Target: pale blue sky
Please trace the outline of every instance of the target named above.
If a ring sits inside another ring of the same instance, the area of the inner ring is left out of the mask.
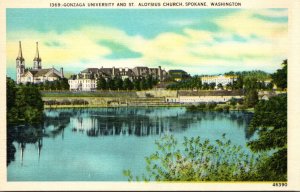
[[[167,69],[176,69],[181,68],[192,74],[212,74],[221,73],[231,70],[253,70],[258,69],[273,72],[279,67],[282,60],[287,58],[287,9],[268,9],[256,10],[234,9],[110,9],[7,9],[7,71],[9,76],[15,76],[15,61],[18,51],[18,40],[22,41],[24,55],[27,67],[31,67],[34,54],[35,41],[39,41],[41,55],[44,67],[64,67],[66,71],[77,73],[87,67],[107,67],[115,65],[121,67],[142,65],[154,67],[159,65]]]

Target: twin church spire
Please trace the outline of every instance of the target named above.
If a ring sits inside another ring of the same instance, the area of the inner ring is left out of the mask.
[[[19,50],[18,57],[16,59],[16,68],[17,76],[16,80],[18,85],[21,81],[21,77],[25,72],[25,60],[23,56],[22,49],[21,41],[19,41]],[[42,69],[41,60],[40,55],[39,57],[38,42],[36,42],[36,54],[33,60],[33,66],[32,70],[38,70]]]
[[[35,56],[33,60],[33,69],[42,69],[41,62],[42,61],[39,54],[38,43],[37,41],[36,44],[36,52]],[[16,60],[17,60],[17,67],[21,65],[24,65],[25,68],[25,64],[24,62],[25,60],[23,56],[22,49],[21,41],[19,41],[19,52],[18,56]]]
[[[42,63],[41,65],[42,60],[40,56],[39,51],[38,42],[36,42],[36,51],[35,55],[33,59],[33,67],[27,68],[25,68],[25,60],[23,56],[21,41],[19,41],[19,50],[18,55],[16,59],[16,72],[17,79],[16,77],[17,84],[22,83],[26,84],[27,83],[31,83],[35,84],[39,83],[43,83],[47,81],[54,81],[59,79],[64,78],[63,72],[63,68],[59,71],[54,68],[55,67],[49,68],[43,68],[42,70]]]

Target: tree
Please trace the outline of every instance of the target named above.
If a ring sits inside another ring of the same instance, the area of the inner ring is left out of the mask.
[[[226,87],[227,90],[232,90],[233,88],[233,82],[232,84],[231,82],[227,84]]]
[[[140,85],[140,79],[138,78],[136,79],[135,79],[133,83],[134,85],[134,89],[137,90],[141,90]]]
[[[258,102],[258,92],[254,89],[249,89],[251,90],[247,90],[245,96],[244,100],[244,104],[248,107],[254,107]]]
[[[215,89],[216,85],[217,84],[213,82],[209,84],[209,89],[211,89],[211,90]]]
[[[15,81],[8,77],[6,79],[7,86],[6,89],[7,107],[7,111],[11,110],[15,103],[16,89]]]
[[[141,90],[145,90],[148,89],[147,83],[145,78],[142,78],[140,82],[140,88]]]
[[[239,75],[237,78],[237,80],[233,82],[233,89],[242,89],[244,85],[243,78]]]
[[[43,117],[43,109],[44,105],[42,99],[39,89],[36,85],[29,84],[23,85],[16,85],[14,81],[8,78],[7,83],[7,88],[10,89],[7,93],[7,118],[8,124],[17,123],[32,123],[40,121]]]
[[[252,134],[256,132],[258,133],[258,138],[249,142],[248,141],[248,145],[254,152],[268,151],[273,150],[272,155],[266,159],[264,163],[260,169],[260,173],[265,180],[274,180],[278,181],[282,180],[286,181],[287,177],[287,95],[283,94],[270,98],[268,101],[262,100],[256,105],[254,115],[249,126],[249,130]]]
[[[166,135],[160,140],[156,141],[157,151],[148,157],[146,159],[147,166],[146,167],[147,174],[145,174],[140,177],[136,177],[137,180],[142,179],[146,181],[154,180],[159,181],[244,181],[257,180],[257,168],[260,163],[259,160],[265,156],[253,155],[248,155],[247,152],[242,150],[242,147],[231,144],[231,141],[226,139],[225,134],[224,133],[222,138],[212,142],[208,140],[203,140],[199,137],[185,138],[183,144],[179,146],[176,137]],[[134,179],[134,178],[130,170],[125,170],[123,174],[128,177],[129,182]]]
[[[153,82],[153,78],[152,75],[149,75],[148,77],[147,75],[146,82],[147,85],[146,85],[148,89],[152,89],[154,84]]]
[[[218,89],[223,90],[223,86],[220,82],[217,86]]]
[[[208,83],[204,83],[202,86],[202,89],[207,90],[209,89],[209,84]]]
[[[274,84],[271,82],[266,85],[266,89],[271,90],[273,89]]]
[[[122,89],[123,89],[123,81],[120,77],[116,77],[114,80],[115,85],[115,89],[119,90]]]
[[[278,69],[277,72],[276,72],[273,74],[271,76],[273,80],[274,84],[276,84],[277,87],[282,89],[286,89],[287,87],[287,69],[288,61],[286,60],[284,60],[282,64],[282,69]]]
[[[236,99],[232,97],[230,100],[230,105],[235,106],[236,106],[237,103],[237,99]]]
[[[115,83],[114,79],[109,78],[107,81],[107,87],[111,90],[116,90]]]
[[[45,90],[49,90],[50,88],[50,82],[46,80],[44,83],[44,88]]]
[[[61,89],[64,90],[69,90],[69,86],[70,88],[68,81],[68,79],[66,78],[62,78],[61,80],[60,78],[61,84]]]
[[[100,90],[106,90],[107,88],[107,83],[104,77],[101,76],[101,77],[97,79],[97,89]]]
[[[129,78],[126,78],[123,83],[123,89],[126,90],[132,90],[133,88],[133,84],[130,80]]]
[[[258,89],[259,87],[258,80],[255,78],[245,78],[244,83],[244,88],[245,90],[249,90]]]

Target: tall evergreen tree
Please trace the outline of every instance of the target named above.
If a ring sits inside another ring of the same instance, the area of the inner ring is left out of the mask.
[[[270,76],[272,77],[274,84],[275,82],[276,86],[282,89],[286,89],[287,87],[287,69],[288,61],[286,60],[284,60],[282,64],[282,69],[278,69],[275,73]]]
[[[254,115],[249,127],[251,133],[258,132],[258,138],[247,143],[253,151],[268,151],[273,150],[272,155],[267,159],[265,161],[264,165],[260,168],[263,181],[264,180],[274,180],[278,181],[287,179],[287,94],[271,97],[269,101],[262,100],[256,105]]]

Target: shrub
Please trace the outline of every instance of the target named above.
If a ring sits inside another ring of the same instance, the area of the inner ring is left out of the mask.
[[[161,140],[156,141],[157,151],[145,159],[147,164],[146,168],[147,174],[140,176],[134,177],[130,170],[124,170],[123,174],[128,177],[129,181],[142,179],[146,181],[154,180],[159,181],[246,181],[255,180],[259,179],[257,169],[259,163],[258,159],[263,158],[265,155],[258,156],[250,155],[239,146],[231,144],[231,141],[226,139],[224,133],[221,140],[217,140],[213,143],[206,139],[202,141],[199,137],[185,138],[182,144],[184,146],[178,146],[178,141],[172,136],[167,135],[161,138]]]
[[[213,102],[209,103],[206,105],[207,109],[211,110],[216,109],[214,108],[218,105],[216,104],[218,103]]]

